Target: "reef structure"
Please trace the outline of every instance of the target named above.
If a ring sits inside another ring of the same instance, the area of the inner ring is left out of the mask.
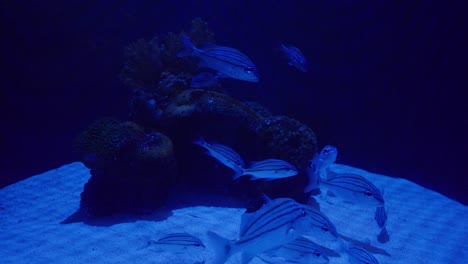
[[[177,169],[172,142],[168,137],[157,131],[146,132],[139,125],[129,121],[121,121],[110,118],[105,118],[97,121],[79,135],[77,142],[77,147],[86,166],[91,169],[91,178],[85,185],[81,197],[81,208],[86,210],[90,214],[94,216],[103,216],[115,213],[142,213],[151,211],[164,203],[167,196],[176,179]]]
[[[81,197],[81,206],[94,215],[106,215],[118,212],[141,212],[162,205],[172,186],[179,184],[209,186],[213,189],[223,189],[226,185],[229,193],[253,200],[263,192],[272,197],[290,197],[305,203],[308,196],[302,191],[307,182],[307,167],[317,151],[317,139],[312,129],[300,122],[286,116],[276,116],[257,102],[242,102],[217,90],[195,89],[190,86],[191,78],[202,71],[198,66],[196,58],[180,58],[176,55],[183,47],[180,36],[185,33],[197,46],[215,42],[214,35],[202,19],[193,19],[189,32],[171,33],[148,40],[139,40],[129,45],[125,51],[125,63],[121,73],[122,80],[133,91],[130,101],[129,122],[110,119],[99,120],[78,137],[78,147],[85,165],[91,169],[92,177],[86,185]],[[248,162],[271,158],[282,159],[296,166],[299,171],[299,176],[267,182],[254,181],[244,178],[233,183],[228,171],[207,165],[209,158],[200,154],[200,150],[191,142],[199,136],[228,145],[236,150]]]

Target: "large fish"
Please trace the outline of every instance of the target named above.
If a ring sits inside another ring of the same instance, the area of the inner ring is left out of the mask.
[[[256,162],[252,162],[250,167],[241,170],[234,176],[234,180],[242,176],[247,175],[251,175],[253,179],[263,179],[270,180],[289,177],[297,175],[298,171],[296,167],[289,163],[283,160],[275,159],[268,159]]]
[[[202,147],[207,150],[207,154],[218,160],[218,161],[235,171],[237,175],[242,172],[245,165],[243,160],[240,155],[231,148],[221,144],[213,143],[207,143],[204,139],[200,137],[200,138],[196,139],[193,143]]]
[[[377,264],[379,263],[377,259],[370,253],[368,251],[361,247],[355,246],[351,246],[346,249],[346,250],[348,254],[350,264]]]
[[[384,200],[380,191],[377,187],[368,180],[361,176],[356,174],[348,173],[339,173],[328,171],[330,178],[321,181],[321,185],[320,189],[327,194],[333,193],[332,194],[339,197],[348,202],[356,204],[367,205],[379,206],[384,204]]]
[[[178,53],[178,57],[190,56],[194,56],[201,59],[200,67],[214,69],[223,75],[223,77],[227,77],[252,82],[259,82],[259,76],[256,68],[252,61],[243,53],[233,48],[213,45],[203,49],[200,49],[194,46],[194,45],[186,35],[182,35],[182,41],[185,49]]]
[[[318,188],[319,188],[320,179],[323,178],[324,180],[327,176],[326,175],[327,168],[335,162],[337,157],[338,152],[336,147],[328,145],[322,149],[320,153],[315,156],[311,161],[311,165],[307,169],[307,173],[309,178],[309,182],[304,191],[306,193]]]
[[[251,213],[245,213],[242,217],[241,222],[240,235],[237,240],[229,240],[222,237],[213,232],[209,231],[208,236],[215,252],[215,258],[212,264],[219,264],[224,263],[234,254],[242,251],[242,259],[241,263],[245,264],[250,262],[252,258],[261,253],[278,247],[293,241],[307,231],[310,226],[310,220],[307,216],[307,212],[304,206],[289,198],[278,198],[272,200],[255,212]]]
[[[265,254],[262,254],[260,258],[264,261],[268,263],[273,263],[277,264],[290,263],[308,264],[321,263],[329,263],[328,256],[333,255],[331,256],[339,257],[340,255],[332,250],[331,249],[327,249],[315,243],[309,239],[304,237],[300,237],[282,246],[278,249],[270,251]],[[328,252],[331,255],[327,255]]]
[[[311,228],[310,227],[306,235],[313,238],[317,241],[328,242],[335,242],[339,241],[339,235],[334,224],[330,221],[328,217],[318,210],[310,206],[305,206],[307,214],[307,216],[310,220]]]

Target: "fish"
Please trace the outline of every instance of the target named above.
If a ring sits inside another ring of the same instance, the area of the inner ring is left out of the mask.
[[[173,233],[165,236],[157,240],[149,240],[146,247],[151,247],[151,249],[160,252],[166,251],[176,253],[199,252],[205,249],[206,247],[201,240],[190,234],[186,233]]]
[[[329,171],[328,173],[331,177],[321,181],[321,185],[320,189],[328,195],[332,194],[339,197],[348,202],[356,204],[379,206],[384,204],[384,200],[380,191],[377,187],[368,180],[361,176],[356,174],[348,173],[338,173]]]
[[[339,235],[335,226],[329,219],[328,217],[318,210],[310,206],[305,205],[307,217],[309,217],[311,226],[307,232],[307,236],[313,237],[315,240],[320,241],[335,242],[339,240]]]
[[[181,38],[185,49],[181,51],[177,54],[178,57],[193,56],[201,59],[200,67],[205,68],[209,68],[216,71],[229,78],[252,82],[259,82],[259,74],[253,62],[243,53],[236,49],[222,46],[212,45],[203,49],[197,48],[186,35],[182,34]]]
[[[377,223],[380,228],[384,228],[387,220],[387,216],[386,211],[384,206],[380,206],[376,207],[376,210],[374,219],[375,219]]]
[[[300,49],[292,45],[287,45],[281,42],[280,45],[280,50],[282,54],[288,61],[288,65],[292,66],[298,69],[303,72],[307,72],[308,64],[308,63]]]
[[[241,263],[245,264],[250,262],[255,256],[263,252],[279,247],[292,241],[302,235],[308,228],[310,220],[306,217],[307,213],[305,207],[294,200],[289,198],[277,198],[272,200],[256,211],[252,213],[243,213],[241,220],[241,224],[239,238],[236,240],[228,240],[211,231],[207,233],[208,240],[212,246],[215,253],[213,264],[219,264],[224,263],[234,254],[242,252]]]
[[[213,87],[218,85],[219,84],[219,80],[222,76],[222,75],[218,73],[206,72],[202,72],[192,77],[191,83],[191,87],[196,88],[200,88]]]
[[[290,177],[294,176],[298,174],[297,168],[293,165],[283,160],[277,159],[268,159],[260,161],[251,163],[250,167],[241,170],[235,175],[233,179],[235,180],[242,176],[247,175],[251,175],[251,179],[263,179],[270,180]]]
[[[375,208],[377,209],[376,210],[374,218],[376,220],[377,224],[381,230],[379,234],[377,236],[377,240],[381,243],[385,243],[389,241],[390,239],[387,229],[386,230],[387,214],[384,206],[379,206]]]
[[[363,248],[358,246],[351,246],[347,248],[346,249],[346,250],[348,254],[350,264],[376,264],[380,263],[378,261],[373,255]]]
[[[329,263],[329,259],[325,252],[334,252],[328,248],[328,250],[305,237],[302,236],[282,246],[270,254],[275,257],[280,257],[286,261],[282,262],[277,263],[287,263],[288,261],[292,263]],[[339,257],[339,254],[335,253],[333,255]]]
[[[304,190],[305,194],[315,189],[319,188],[320,178],[326,178],[326,174],[327,168],[335,162],[338,154],[337,148],[328,144],[327,146],[323,147],[320,153],[316,155],[310,162],[311,165],[307,168],[307,173],[309,180],[308,184]]]
[[[242,172],[245,165],[244,161],[236,151],[229,147],[221,144],[213,143],[209,143],[200,137],[193,141],[193,143],[202,147],[207,150],[206,154],[210,155],[224,165],[230,168],[235,171],[237,175]]]

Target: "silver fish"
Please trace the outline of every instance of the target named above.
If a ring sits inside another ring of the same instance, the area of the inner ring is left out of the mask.
[[[288,60],[288,64],[302,71],[303,72],[307,72],[308,63],[303,54],[297,47],[290,45],[286,45],[282,43],[280,43],[280,49],[284,57]]]
[[[285,260],[295,263],[329,263],[329,260],[327,256],[323,251],[323,247],[315,243],[309,239],[304,237],[300,237],[282,246],[277,250],[273,254],[274,256],[281,257]]]
[[[384,204],[384,200],[381,193],[379,189],[369,181],[363,177],[359,175],[350,173],[337,173],[329,171],[328,173],[331,177],[325,180],[321,180],[321,190],[325,192],[330,192],[337,196],[338,196],[349,202],[362,204],[373,205],[379,206]]]
[[[252,162],[250,167],[242,170],[234,176],[234,180],[242,176],[247,175],[251,175],[253,179],[264,179],[269,180],[289,177],[297,175],[298,171],[295,166],[283,160],[275,159],[267,159],[260,161],[256,162]]]
[[[310,227],[306,235],[312,237],[318,241],[326,241],[333,242],[338,241],[339,236],[335,226],[329,219],[328,217],[318,210],[310,206],[305,206],[308,219],[310,217],[311,229]]]
[[[337,148],[331,145],[327,145],[322,149],[320,153],[315,156],[313,160],[310,161],[311,165],[307,169],[307,173],[309,178],[309,182],[304,191],[306,193],[311,191],[311,190],[319,188],[319,183],[321,178],[327,178],[326,174],[327,168],[335,162],[338,154]]]
[[[172,233],[174,234],[169,234],[157,240],[151,240],[147,242],[147,247],[151,247],[151,249],[159,252],[163,251],[167,251],[175,253],[185,253],[189,251],[196,252],[203,250],[206,248],[202,241],[194,236],[187,233]]]
[[[385,226],[387,219],[387,214],[384,206],[378,206],[376,209],[375,216],[376,217],[374,217],[379,227],[382,228]]]
[[[373,255],[363,248],[356,246],[351,246],[346,249],[349,257],[349,262],[352,264],[376,264],[380,263],[378,261]]]
[[[289,198],[277,198],[269,202],[255,212],[243,214],[241,221],[240,235],[238,240],[228,240],[211,231],[207,233],[215,252],[215,257],[214,264],[225,263],[231,255],[239,252],[243,252],[242,259],[243,264],[250,262],[253,257],[262,252],[276,248],[293,240],[302,235],[307,229],[310,224],[304,206]]]
[[[196,139],[193,143],[202,147],[207,150],[207,154],[213,157],[226,166],[234,170],[237,174],[243,171],[243,167],[245,166],[243,159],[231,148],[221,144],[211,143],[206,142],[203,138],[199,137],[201,138]]]
[[[259,76],[256,68],[252,61],[244,54],[238,50],[232,48],[213,45],[204,49],[197,49],[186,35],[182,35],[182,41],[185,48],[184,50],[178,53],[178,57],[193,56],[200,58],[202,61],[199,65],[200,67],[209,68],[217,71],[227,77],[252,82],[259,82]]]

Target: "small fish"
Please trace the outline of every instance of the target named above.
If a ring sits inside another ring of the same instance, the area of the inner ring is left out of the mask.
[[[289,177],[297,175],[298,171],[295,166],[285,161],[277,159],[267,159],[260,161],[256,162],[252,162],[250,167],[241,170],[234,176],[234,180],[242,176],[247,175],[251,175],[253,179],[264,179],[269,180]]]
[[[376,209],[375,215],[374,219],[376,220],[377,224],[381,230],[380,232],[377,236],[377,240],[381,243],[385,243],[389,241],[390,239],[387,229],[386,230],[387,214],[384,206],[378,206]]]
[[[379,263],[377,259],[370,253],[368,251],[361,247],[355,246],[351,246],[346,249],[349,257],[349,262],[352,264],[377,264]]]
[[[386,211],[384,206],[378,206],[376,209],[375,216],[376,217],[374,217],[379,227],[381,228],[385,227],[386,222],[387,220],[387,216]]]
[[[152,240],[148,241],[147,247],[151,247],[151,249],[159,252],[166,251],[177,253],[185,253],[189,251],[193,252],[197,252],[205,249],[206,248],[202,241],[194,236],[187,233],[172,233],[174,234],[169,234],[163,237],[156,241]]]
[[[307,72],[308,64],[306,59],[302,52],[296,47],[291,45],[286,45],[282,43],[280,43],[280,48],[281,52],[286,59],[288,60],[288,64],[298,69],[303,72]]]
[[[206,142],[203,138],[199,137],[201,138],[196,139],[193,143],[202,147],[207,150],[207,154],[213,157],[226,166],[232,169],[236,172],[236,175],[242,172],[245,165],[243,159],[231,148],[221,144],[211,143]]]
[[[326,172],[327,168],[335,162],[337,157],[338,152],[336,147],[328,145],[323,148],[319,154],[315,155],[314,159],[310,161],[311,165],[308,167],[307,172],[309,178],[309,182],[304,191],[306,193],[311,191],[311,190],[319,188],[319,183],[321,178],[326,178]]]
[[[211,231],[208,232],[208,237],[215,251],[215,257],[214,264],[219,264],[224,263],[235,253],[242,252],[242,259],[241,263],[245,264],[250,262],[252,258],[261,253],[278,247],[290,242],[303,234],[307,229],[309,225],[309,220],[304,206],[289,198],[277,198],[272,200],[255,212],[251,213],[245,213],[242,215],[240,233],[239,239],[233,241],[224,238]]]
[[[273,256],[281,257],[289,261],[294,261],[294,263],[329,263],[329,260],[327,256],[324,252],[324,248],[307,238],[303,237],[300,237],[282,246],[274,252]]]
[[[321,187],[320,187],[323,192],[332,193],[348,202],[369,205],[374,205],[378,206],[384,204],[384,200],[381,193],[379,189],[369,181],[363,177],[359,175],[350,173],[339,173],[328,171],[328,173],[331,177],[325,180],[321,180]]]
[[[233,48],[213,45],[204,49],[198,49],[185,34],[181,36],[185,49],[178,53],[178,57],[193,56],[200,58],[202,60],[199,66],[201,67],[213,69],[227,77],[252,82],[259,82],[259,76],[256,68],[252,61],[243,53]]]
[[[196,88],[204,88],[217,86],[222,75],[218,73],[206,72],[202,72],[192,77],[191,83],[191,87]]]

